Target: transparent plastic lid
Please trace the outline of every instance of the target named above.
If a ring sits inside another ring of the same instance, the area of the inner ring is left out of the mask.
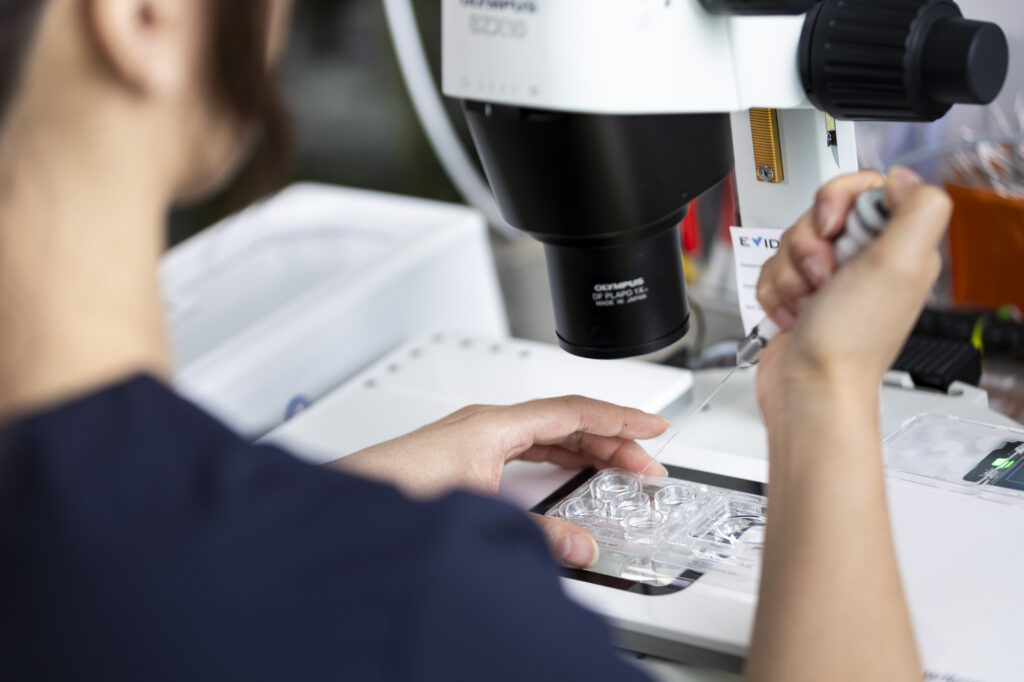
[[[766,519],[766,497],[680,479],[645,476],[619,469],[608,469],[596,473],[546,511],[548,516],[570,521],[590,531],[600,547],[600,559],[591,572],[652,586],[676,585],[680,576],[706,573],[727,577],[729,586],[753,589],[760,569]],[[1024,504],[1024,430],[979,423],[948,416],[924,415],[911,419],[883,443],[888,476],[964,494],[978,495],[1005,503]]]
[[[766,513],[766,498],[678,479],[644,476],[620,469],[609,469],[597,473],[547,512],[548,516],[567,520],[590,530],[600,547],[600,559],[593,572],[652,585],[665,585],[687,571],[705,572],[719,570],[734,576],[755,578],[760,568]]]
[[[968,494],[977,494],[1012,503],[1024,503],[1024,431],[969,421],[950,416],[922,415],[910,420],[884,442],[886,465],[890,475],[915,482]]]

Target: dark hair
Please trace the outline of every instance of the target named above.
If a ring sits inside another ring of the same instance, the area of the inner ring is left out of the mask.
[[[226,196],[235,209],[279,188],[291,157],[292,143],[290,120],[268,52],[268,39],[273,18],[272,0],[215,0],[210,3],[212,15],[212,39],[208,41],[210,52],[210,89],[214,96],[235,115],[240,125],[254,128],[260,136],[249,158]]]
[[[19,83],[25,60],[35,33],[36,23],[47,0],[0,0],[0,125],[2,125],[6,113]]]
[[[268,40],[272,18],[272,0],[208,0],[212,30],[207,42],[208,86],[211,95],[236,118],[238,125],[255,129],[261,136],[229,191],[230,201],[237,206],[250,202],[278,188],[291,154],[291,134],[288,116],[268,54]],[[42,10],[49,0],[0,0],[0,126],[17,90]]]

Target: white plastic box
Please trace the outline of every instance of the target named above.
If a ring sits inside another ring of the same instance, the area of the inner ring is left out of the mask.
[[[170,331],[176,359],[176,388],[248,438],[264,434],[413,335],[437,327],[501,337],[509,333],[483,217],[462,206],[330,186],[303,184],[288,188],[275,197],[221,223],[170,251],[162,264],[161,274]]]

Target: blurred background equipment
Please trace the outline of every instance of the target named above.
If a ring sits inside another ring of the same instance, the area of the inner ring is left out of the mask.
[[[383,3],[376,0],[302,0],[282,76],[300,134],[294,178],[457,202],[464,200],[439,162],[414,110],[390,35]],[[1005,140],[1020,132],[1019,110],[1014,106],[1024,89],[1024,28],[1019,3],[996,0],[959,0],[966,16],[1000,23],[1011,42],[1010,75],[1002,96],[989,108],[959,107],[933,124],[857,123],[857,134],[861,165],[881,169],[897,161],[908,163],[934,183],[963,184],[962,177],[975,177],[968,186],[987,192],[992,189],[980,175],[957,173],[954,158],[973,153],[979,141],[1006,153],[1010,146]],[[739,222],[731,178],[692,204],[682,234],[691,307],[691,334],[653,358],[691,367],[720,364],[729,355],[717,344],[734,342],[744,334],[737,311],[728,226]],[[491,244],[513,336],[554,342],[553,317],[542,247],[531,240],[510,241],[495,232]],[[946,309],[969,301],[993,310],[1017,302],[1008,295],[975,302],[967,293],[954,297],[953,269],[964,263],[970,272],[1001,273],[1005,284],[1021,282],[1012,269],[970,268],[974,255],[951,259],[933,305]],[[412,4],[433,79],[440,83],[440,0],[414,0]],[[221,218],[217,202],[173,217],[171,239],[177,242]],[[469,151],[469,136],[457,102],[442,100],[450,122]],[[987,220],[953,228],[954,234],[970,235],[975,230],[999,230],[1005,239],[1017,232]],[[991,239],[970,239],[968,247],[986,249]]]
[[[1010,193],[982,187],[953,184],[948,186],[948,190],[956,205],[949,235],[950,256],[953,302],[962,305],[979,305],[993,309],[1006,305],[1013,305],[1024,310],[1024,192],[1018,197]],[[1019,176],[1024,182],[1024,164]],[[1019,184],[1020,190],[1024,191],[1024,184]]]
[[[436,328],[496,336],[507,336],[508,326],[481,214],[453,204],[318,184],[298,184],[172,249],[162,262],[161,277],[176,364],[175,387],[247,438],[256,438],[273,429],[413,335]]]

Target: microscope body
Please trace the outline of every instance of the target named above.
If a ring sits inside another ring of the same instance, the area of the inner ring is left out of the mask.
[[[952,0],[892,0],[879,10],[879,0],[812,0],[443,0],[443,88],[446,95],[462,100],[473,139],[505,220],[545,243],[559,342],[569,353],[596,358],[628,357],[656,350],[681,338],[690,327],[677,227],[691,201],[735,171],[743,225],[782,228],[792,224],[811,202],[816,189],[833,177],[858,170],[854,124],[822,111],[829,108],[847,119],[929,120],[944,114],[953,103],[992,100],[1005,81],[1008,53],[999,27],[963,20]]]

